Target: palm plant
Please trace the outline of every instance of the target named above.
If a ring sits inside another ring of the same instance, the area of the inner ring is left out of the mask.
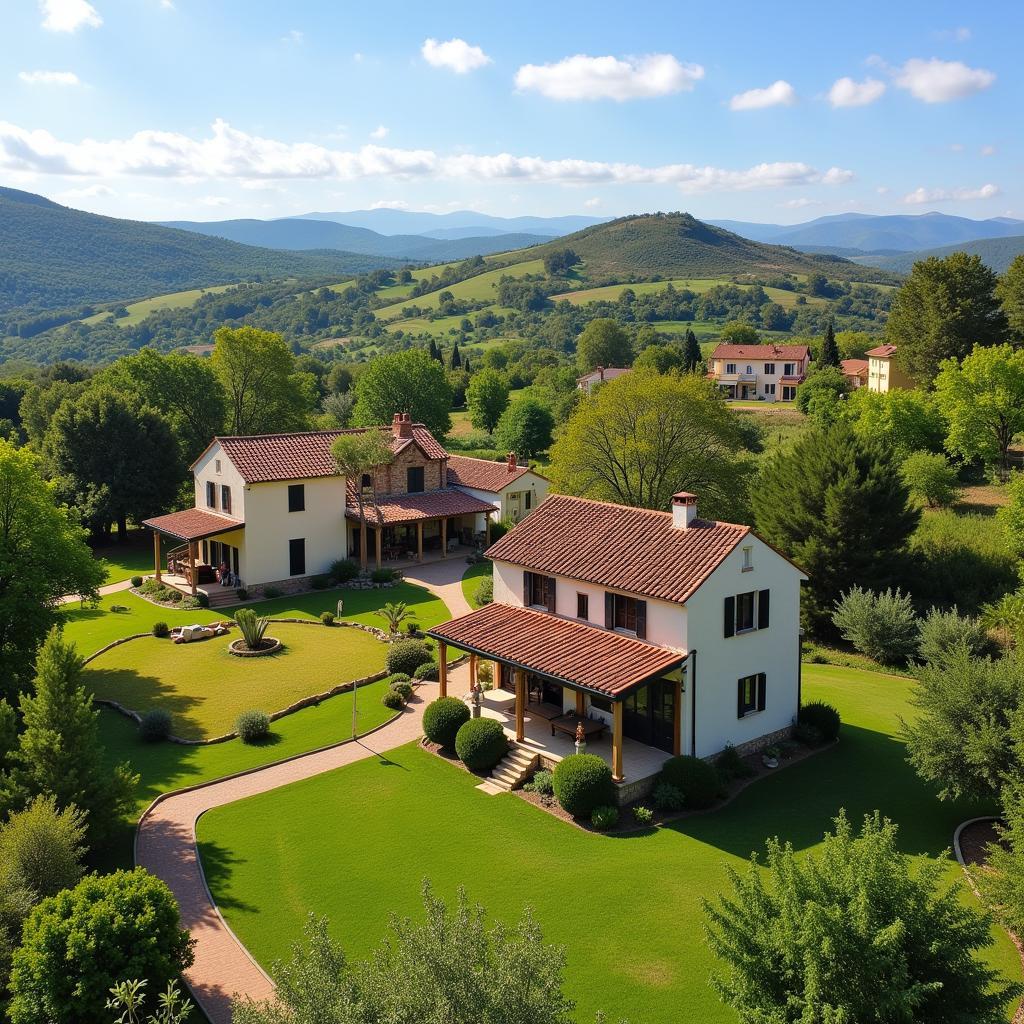
[[[262,642],[269,620],[264,617],[258,617],[252,609],[242,609],[235,614],[235,621],[241,633],[246,646],[250,650],[258,650]]]
[[[390,634],[397,634],[403,622],[414,619],[415,613],[407,606],[406,602],[389,602],[375,613],[387,622]]]

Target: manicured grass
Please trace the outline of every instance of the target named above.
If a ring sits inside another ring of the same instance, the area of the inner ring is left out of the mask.
[[[567,990],[578,1003],[578,1021],[591,1021],[597,1008],[645,1024],[674,1024],[678,1021],[733,1022],[736,1015],[721,1004],[706,982],[716,966],[704,939],[702,901],[726,889],[725,865],[741,869],[752,850],[762,851],[766,836],[778,835],[802,851],[815,848],[840,807],[855,821],[876,807],[899,823],[903,850],[945,860],[950,882],[962,876],[949,855],[950,836],[957,822],[986,808],[940,803],[914,775],[899,739],[900,717],[911,715],[907,680],[830,666],[805,666],[805,699],[826,699],[842,711],[845,729],[839,745],[753,785],[724,809],[624,839],[579,832],[512,795],[487,796],[474,789],[477,780],[414,745],[208,813],[198,822],[201,850],[212,892],[233,928],[265,967],[287,954],[310,910],[326,915],[351,956],[363,956],[382,939],[390,912],[418,915],[420,879],[430,877],[437,892],[450,899],[460,884],[495,917],[511,922],[530,904],[548,939],[567,945]],[[1021,978],[1020,961],[1006,935],[994,930],[995,944],[986,955],[1008,978]]]
[[[165,638],[143,637],[110,649],[87,666],[83,682],[97,697],[114,701],[142,714],[153,709],[164,709],[172,714],[172,732],[183,739],[208,739],[231,731],[238,714],[252,707],[271,713],[284,709],[302,698],[383,671],[387,644],[362,629],[291,623],[273,623],[267,632],[285,645],[280,653],[257,658],[234,657],[228,650],[230,640],[240,638],[239,632],[194,643],[177,645]]]
[[[135,575],[152,574],[154,567],[153,541],[149,531],[138,529],[128,531],[127,537],[124,543],[117,543],[93,548],[93,552],[96,557],[104,560],[107,566],[107,574],[104,583],[109,584],[124,581]],[[169,546],[165,540],[162,543],[162,558],[165,556]]]
[[[490,561],[482,561],[468,567],[462,579],[462,589],[467,602],[474,608],[480,607],[475,598],[476,591],[482,578],[492,578],[493,566]]]

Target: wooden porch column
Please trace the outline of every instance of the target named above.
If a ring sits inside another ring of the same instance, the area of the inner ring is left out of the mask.
[[[160,534],[155,530],[153,531],[154,551],[155,580],[160,583],[162,577],[161,554],[161,541]]]
[[[515,670],[515,738],[517,742],[522,742],[524,738],[524,727],[526,684],[526,676],[524,670]]]
[[[478,682],[478,656],[472,652],[469,656],[469,662],[470,682],[471,688]]]
[[[438,641],[438,667],[439,695],[443,697],[447,696],[447,644],[442,641]]]
[[[447,517],[442,517],[440,521],[441,527],[441,535],[442,559],[447,558]]]
[[[581,718],[584,717],[585,711],[585,695],[581,690],[575,691],[576,713],[577,717]]]
[[[377,569],[382,569],[382,538],[383,528],[379,526],[375,528],[375,542],[376,564]]]
[[[417,559],[421,564],[423,560],[423,524],[422,520],[418,520],[416,525],[417,533]]]
[[[188,545],[191,592],[194,597],[197,593],[196,572],[196,546],[194,541],[190,541]]]
[[[682,752],[682,744],[681,740],[682,736],[681,728],[682,708],[682,687],[681,678],[676,678],[674,686],[674,705],[673,728],[673,756],[679,756]]]
[[[368,561],[368,545],[367,536],[369,527],[364,523],[360,523],[360,564],[362,569],[366,569]]]
[[[485,517],[485,546],[490,546],[491,540],[491,517],[489,513]]]
[[[616,700],[613,704],[613,733],[612,742],[613,752],[612,771],[613,781],[622,782],[624,777],[623,766],[623,703]]]

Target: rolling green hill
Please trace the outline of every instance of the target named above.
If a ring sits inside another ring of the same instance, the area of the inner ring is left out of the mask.
[[[0,315],[14,310],[33,311],[65,309],[86,304],[131,299],[256,278],[311,277],[335,273],[341,276],[399,264],[396,260],[334,251],[276,251],[139,222],[100,216],[67,208],[30,193],[0,187]]]
[[[892,281],[891,273],[867,267],[836,257],[807,255],[786,247],[759,243],[702,222],[685,212],[623,217],[508,256],[520,260],[533,260],[569,247],[584,260],[586,277],[593,281],[638,279],[659,276],[670,278],[694,277],[709,278],[740,274],[763,276],[780,273],[801,274],[822,273],[832,279],[867,281]]]
[[[980,257],[984,263],[997,273],[1005,273],[1014,258],[1024,252],[1024,235],[997,238],[984,238],[941,247],[883,256],[867,256],[858,258],[858,262],[891,271],[908,274],[915,262],[931,257],[943,258],[955,252],[963,251]]]

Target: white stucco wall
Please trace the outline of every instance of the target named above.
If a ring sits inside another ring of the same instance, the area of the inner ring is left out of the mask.
[[[549,482],[531,471],[518,478],[506,488],[499,492],[490,491],[459,485],[458,489],[495,506],[495,518],[502,520],[522,519],[537,508],[548,495]],[[476,516],[476,529],[479,533],[485,528],[483,513]],[[527,491],[531,492],[530,510],[525,511],[525,501],[521,494]]]
[[[195,490],[195,508],[212,511],[244,521],[245,482],[232,463],[228,460],[219,443],[214,442],[193,467]],[[209,509],[206,498],[206,485],[209,480],[215,483],[217,492],[216,509]],[[223,512],[221,498],[221,485],[228,485],[231,490],[231,513]]]

